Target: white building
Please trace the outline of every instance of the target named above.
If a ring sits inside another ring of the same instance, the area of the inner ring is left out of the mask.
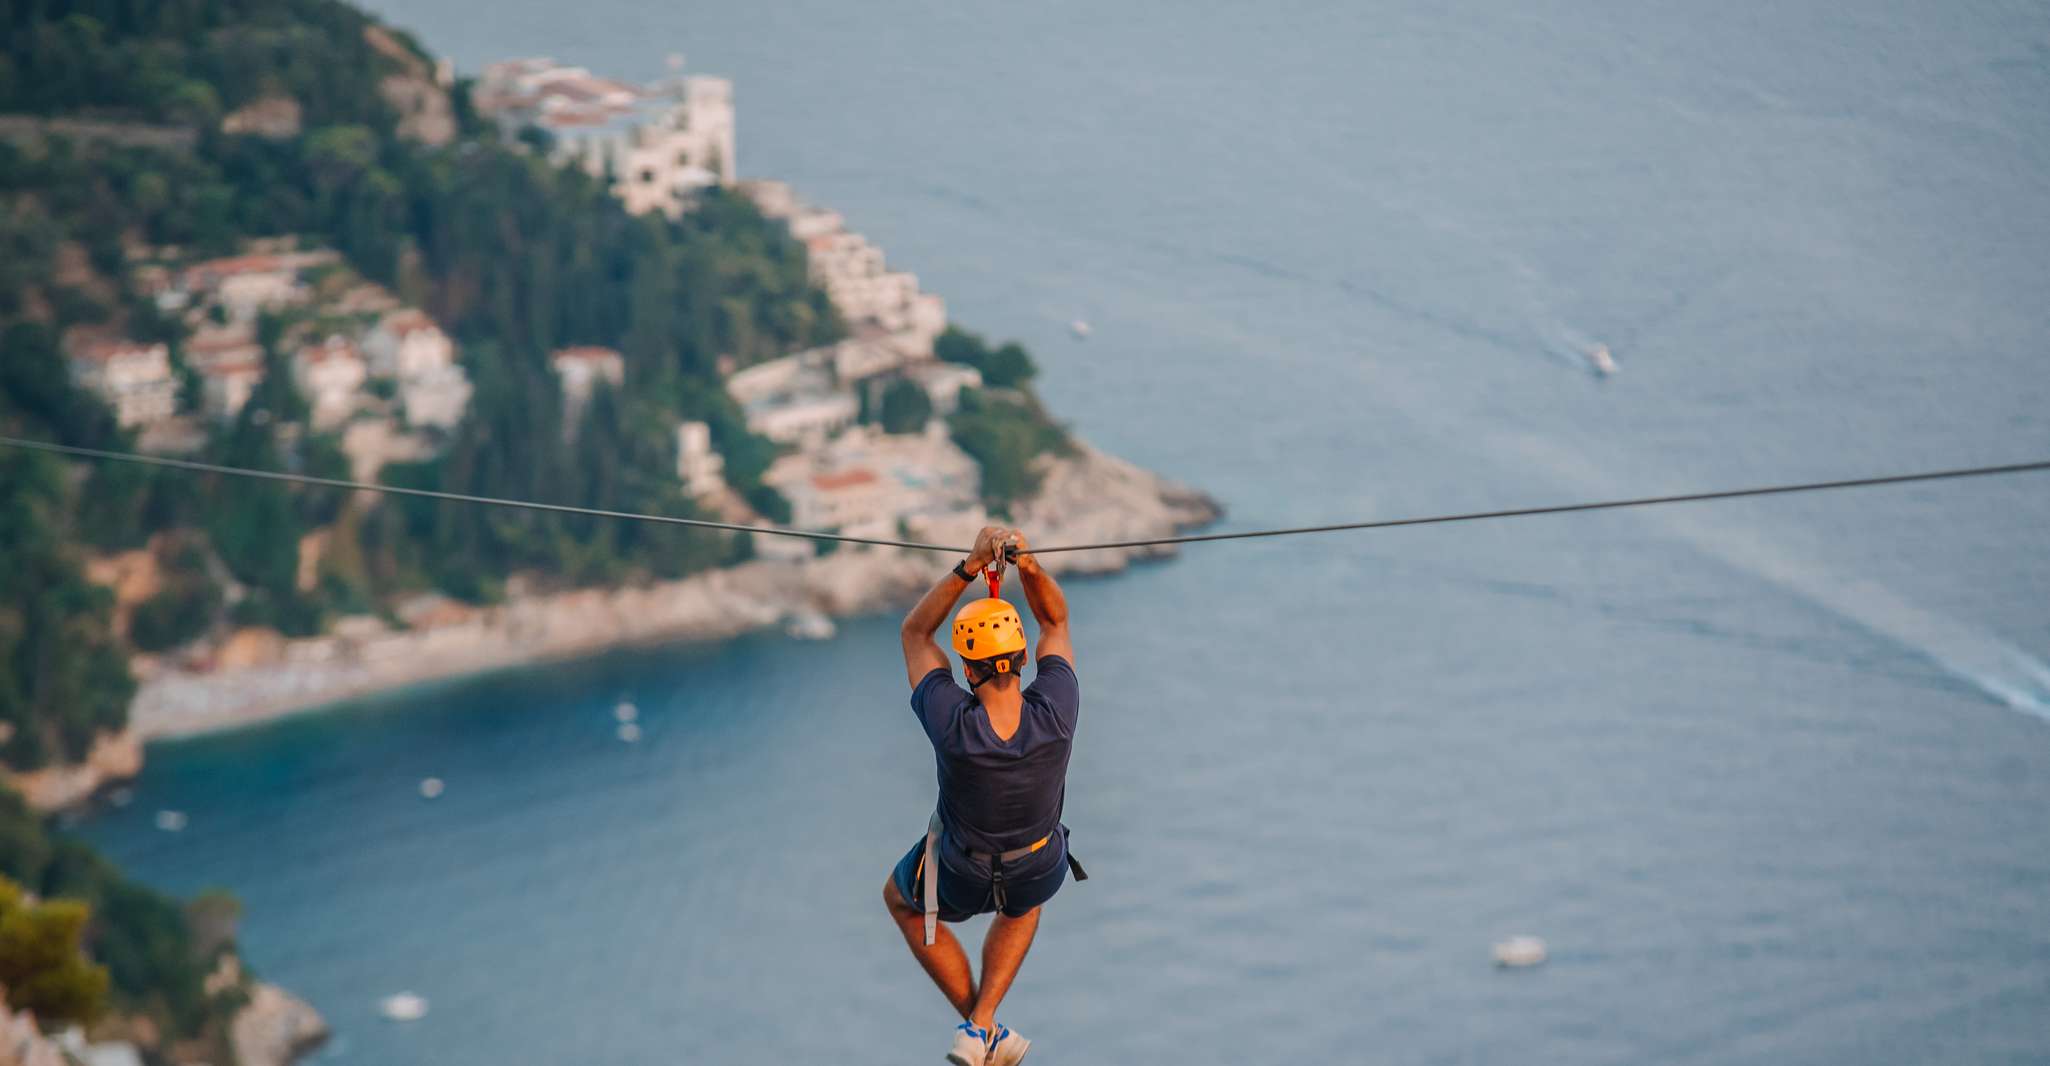
[[[844,218],[837,212],[826,208],[808,207],[788,217],[786,223],[792,237],[800,241],[808,241],[816,237],[827,236],[844,230]]]
[[[264,350],[256,343],[252,331],[245,322],[223,328],[203,327],[186,340],[183,346],[184,362],[201,378],[203,407],[208,416],[227,422],[237,417],[265,375]]]
[[[361,391],[368,377],[366,364],[354,343],[338,335],[331,335],[323,342],[302,347],[293,357],[292,368],[294,383],[312,408],[312,422],[316,430],[333,429],[355,412],[361,399]]]
[[[857,331],[857,336],[836,343],[827,349],[834,380],[843,385],[852,385],[865,379],[897,370],[908,362],[906,354],[889,343],[889,336],[871,328]]]
[[[958,407],[962,389],[982,387],[983,381],[978,369],[966,365],[936,361],[926,361],[912,364],[905,369],[904,374],[926,391],[936,413],[942,417],[952,414]]]
[[[126,427],[146,426],[171,417],[176,412],[177,384],[172,373],[167,346],[161,343],[149,344],[124,340],[102,340],[83,343],[72,352],[68,361],[73,382],[99,396],[113,411],[119,425]]]
[[[192,296],[209,297],[222,306],[233,321],[250,322],[262,311],[275,310],[301,302],[306,298],[306,290],[299,280],[299,269],[295,259],[272,254],[256,254],[205,261],[187,268],[182,277],[183,290]]]
[[[408,307],[384,316],[363,341],[368,374],[379,378],[396,380],[398,398],[409,425],[450,430],[461,422],[474,390],[462,368],[456,364],[454,343],[426,313]]]
[[[826,293],[843,319],[852,326],[871,324],[889,335],[889,343],[911,358],[930,358],[934,339],[946,328],[945,305],[938,296],[920,292],[915,274],[889,270],[883,252],[859,234],[847,230],[839,213],[802,203],[782,182],[752,181],[739,186],[766,216],[782,220],[793,238],[805,245],[809,277]]]
[[[695,497],[709,495],[723,488],[723,457],[714,450],[708,425],[704,422],[688,421],[677,426],[677,475],[687,493]]]
[[[680,75],[681,60],[672,56],[672,76],[641,88],[542,58],[504,61],[487,67],[472,94],[479,111],[495,120],[509,139],[528,127],[544,131],[552,139],[551,156],[556,162],[577,164],[596,177],[610,176],[613,193],[634,213],[660,211],[673,219],[691,208],[699,191],[710,186],[732,184],[737,170],[732,83],[724,78]]]
[[[859,404],[853,393],[842,391],[768,401],[745,409],[747,424],[751,430],[774,441],[809,448],[818,447],[829,437],[855,424],[859,415]]]
[[[892,339],[906,353],[916,358],[932,358],[934,341],[946,330],[948,321],[943,297],[932,293],[917,293],[906,311],[906,328]]]
[[[976,509],[981,472],[973,459],[951,442],[943,431],[894,436],[871,429],[856,429],[814,453],[785,456],[772,465],[763,478],[791,502],[793,527],[812,529],[824,528],[893,536],[899,522],[958,514]]]
[[[384,316],[373,330],[365,337],[363,347],[369,373],[375,377],[403,379],[436,375],[454,366],[455,354],[453,343],[431,318],[417,309],[405,309]]]
[[[223,328],[203,327],[194,332],[183,344],[182,351],[186,365],[202,373],[214,365],[238,365],[253,362],[261,364],[264,358],[264,351],[256,342],[253,332],[247,324],[238,324]]]
[[[980,468],[974,459],[954,443],[944,427],[934,422],[922,433],[894,435],[883,432],[879,427],[865,427],[836,440],[824,457],[827,463],[861,465],[900,485],[916,496],[916,502],[892,518],[954,513],[978,504],[980,488]]]
[[[725,384],[728,393],[742,406],[758,404],[780,395],[786,395],[809,388],[830,387],[830,381],[824,380],[819,375],[811,352],[803,352],[766,361],[728,375]]]
[[[622,354],[613,349],[595,346],[572,346],[555,351],[550,357],[551,365],[558,378],[564,401],[564,429],[566,437],[572,434],[599,381],[607,382],[614,390],[623,387],[624,365]]]
[[[402,378],[398,387],[398,396],[407,423],[412,426],[451,430],[460,424],[466,412],[474,390],[462,368],[454,365],[442,365],[438,369]]]
[[[264,363],[259,359],[237,361],[217,361],[194,368],[201,378],[204,410],[209,416],[222,421],[231,421],[238,416],[264,378],[265,372]]]

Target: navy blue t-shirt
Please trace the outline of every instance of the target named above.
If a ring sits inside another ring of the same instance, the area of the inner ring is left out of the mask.
[[[997,853],[1025,847],[1053,833],[1059,827],[1072,740],[1079,713],[1079,685],[1072,665],[1061,655],[1041,656],[1033,683],[1025,689],[1017,731],[1007,740],[998,737],[978,699],[956,681],[950,669],[934,668],[915,687],[910,701],[935,749],[940,797],[939,811],[948,837],[971,850]]]

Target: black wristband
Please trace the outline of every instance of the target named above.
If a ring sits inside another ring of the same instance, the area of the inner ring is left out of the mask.
[[[963,559],[954,566],[952,573],[965,582],[972,582],[975,577],[975,572],[971,570],[967,569],[967,560]]]

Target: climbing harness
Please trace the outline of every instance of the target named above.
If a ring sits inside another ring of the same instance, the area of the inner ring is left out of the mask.
[[[935,941],[939,903],[937,886],[938,876],[938,845],[943,823],[937,806],[929,819],[920,870],[922,875],[921,891],[924,914],[924,945],[931,946]]]
[[[938,851],[943,835],[943,824],[937,807],[929,819],[923,855],[920,862],[918,879],[924,918],[924,944],[931,945],[935,940],[939,905],[937,885]],[[964,849],[971,860],[990,865],[992,899],[996,909],[1001,911],[1007,906],[1004,867],[1039,851],[1052,841],[1052,833],[1028,845],[1000,853],[993,853]],[[1088,873],[1069,851],[1064,857],[1072,878],[1078,882],[1089,880]],[[1063,826],[1055,831],[1066,834]]]

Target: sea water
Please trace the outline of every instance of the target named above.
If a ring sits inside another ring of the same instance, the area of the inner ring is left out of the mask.
[[[1238,529],[2034,459],[2050,454],[2050,11],[2036,4],[1082,4],[551,4],[375,4],[471,72],[495,57],[543,53],[627,78],[657,75],[669,50],[737,82],[740,167],[840,210],[968,325],[1033,347],[1050,406],[1088,440],[1217,494]],[[1197,547],[1172,562],[1070,587],[1085,699],[1066,817],[1092,879],[1059,895],[1002,1017],[1035,1039],[1034,1062],[2022,1063],[2050,1056],[2050,594],[2050,482],[2023,478]],[[83,830],[144,879],[183,892],[224,885],[247,902],[241,941],[256,970],[313,1000],[338,1032],[322,1061],[450,1064],[938,1061],[951,1020],[881,912],[880,885],[931,807],[931,758],[908,710],[890,617],[871,617],[818,644],[773,637],[615,655],[422,688],[239,733],[154,747],[134,805]],[[1533,971],[1496,971],[1489,945],[1515,933],[1544,937],[1552,958]],[[377,999],[407,989],[432,1004],[418,1023],[380,1020]],[[620,743],[612,708],[638,705],[641,742]],[[153,829],[156,808],[189,812],[183,834]],[[1601,343],[1620,365],[1605,381],[1585,361]]]

